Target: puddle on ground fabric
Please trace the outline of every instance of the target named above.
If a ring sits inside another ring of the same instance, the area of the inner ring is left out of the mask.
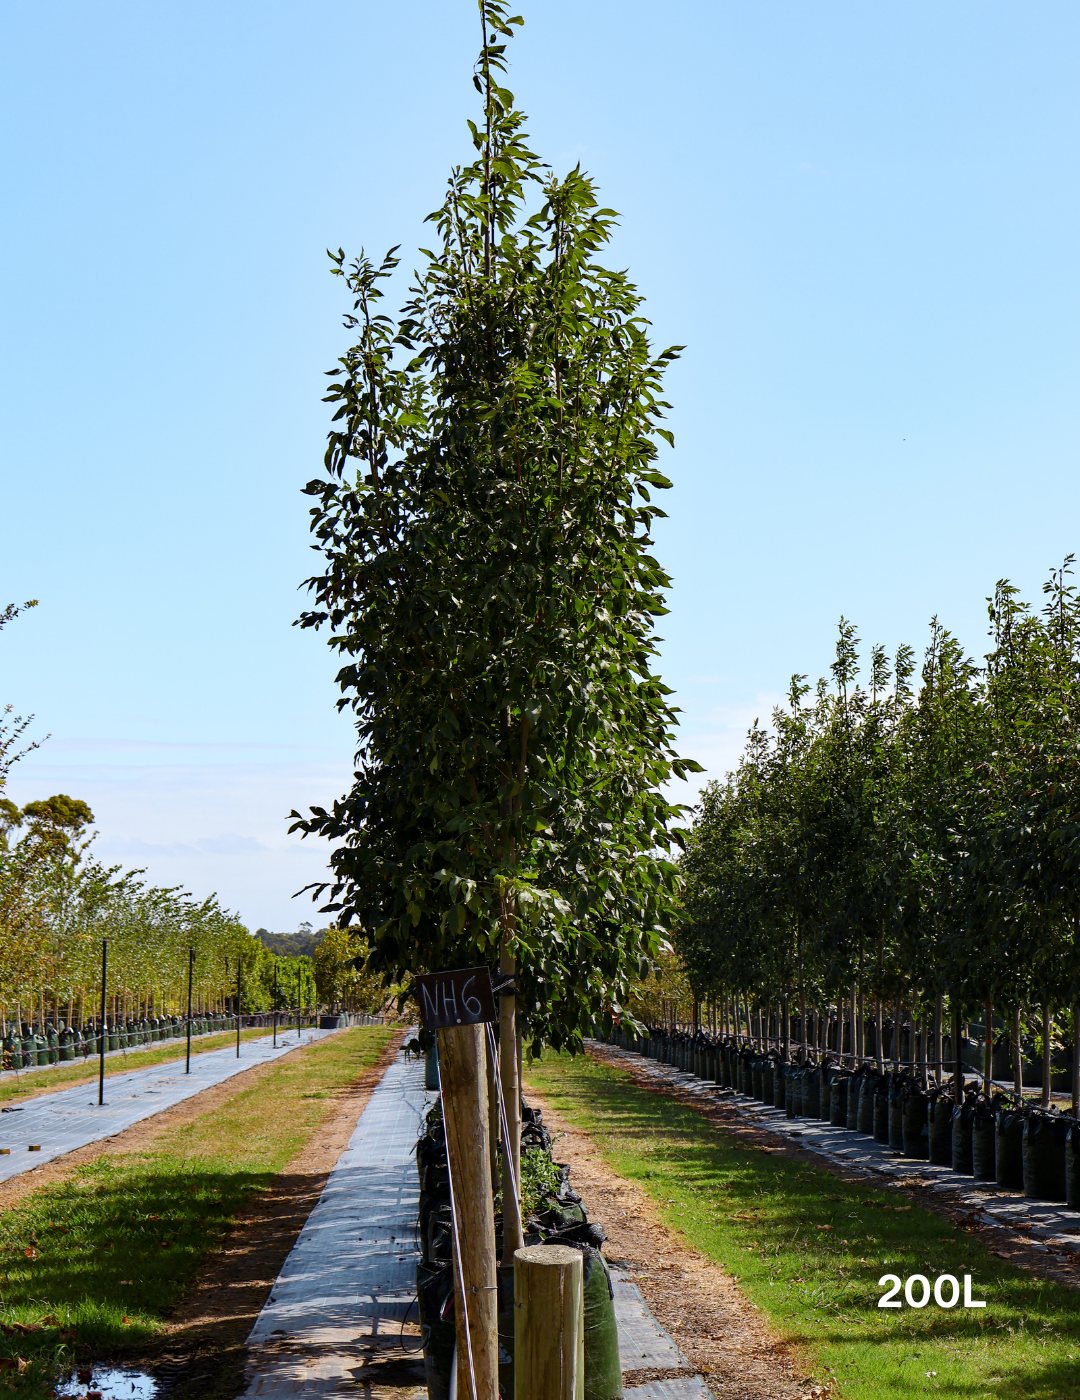
[[[85,1397],[98,1394],[102,1400],[153,1400],[158,1391],[157,1382],[150,1376],[140,1372],[116,1369],[102,1366],[94,1366],[89,1382],[78,1378],[86,1372],[73,1372],[68,1380],[60,1383],[55,1390],[56,1395],[62,1397]]]

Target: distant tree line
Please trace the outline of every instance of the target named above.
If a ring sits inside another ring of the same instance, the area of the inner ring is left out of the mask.
[[[891,662],[876,646],[860,679],[856,628],[842,618],[831,675],[812,691],[797,674],[769,732],[755,723],[736,771],[705,789],[681,866],[685,888],[676,945],[696,998],[719,998],[730,1022],[746,1029],[762,1008],[798,1021],[821,1049],[829,1023],[847,1027],[851,1052],[882,1042],[883,1023],[910,1019],[924,1063],[940,1061],[943,1035],[973,1016],[1008,1027],[1017,1089],[1024,1045],[1038,1054],[1048,1084],[1053,1047],[1069,1044],[1074,1095],[1078,1086],[1076,1030],[1080,995],[1080,616],[1070,556],[1044,585],[1045,607],[1035,611],[1003,580],[988,600],[991,648],[980,665],[966,655],[958,640],[933,619],[917,683],[913,650],[902,645]]]

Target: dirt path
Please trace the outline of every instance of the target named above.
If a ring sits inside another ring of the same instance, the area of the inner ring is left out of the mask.
[[[703,1374],[715,1400],[796,1400],[811,1393],[796,1355],[777,1337],[727,1273],[685,1242],[680,1234],[659,1222],[654,1202],[635,1185],[618,1176],[604,1161],[589,1136],[565,1122],[539,1091],[529,1087],[528,1098],[543,1105],[544,1123],[552,1130],[554,1158],[572,1166],[571,1184],[583,1199],[590,1218],[602,1223],[609,1237],[603,1251],[609,1261],[624,1266],[638,1286],[652,1314],[674,1340],[690,1364],[690,1371],[645,1371],[624,1373],[624,1387],[695,1372]]]
[[[821,1171],[848,1183],[871,1182],[877,1190],[890,1190],[956,1223],[963,1232],[977,1237],[995,1255],[1039,1275],[1075,1287],[1080,1287],[1080,1255],[1036,1246],[1024,1236],[1022,1229],[1012,1229],[977,1216],[968,1206],[952,1202],[928,1182],[924,1185],[908,1180],[905,1184],[834,1160],[793,1143],[789,1138],[750,1122],[737,1113],[731,1098],[721,1098],[695,1090],[692,1086],[666,1085],[647,1074],[632,1057],[613,1054],[602,1043],[589,1045],[587,1054],[628,1074],[640,1090],[674,1099],[689,1107],[735,1139],[765,1152],[810,1163]]]

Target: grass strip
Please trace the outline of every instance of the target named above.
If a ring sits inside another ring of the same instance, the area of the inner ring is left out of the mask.
[[[85,1080],[97,1080],[99,1073],[99,1058],[90,1056],[86,1061],[21,1072],[18,1076],[0,1082],[0,1104],[15,1100],[24,1101]],[[186,1057],[186,1037],[162,1042],[153,1047],[134,1048],[120,1054],[113,1053],[105,1059],[105,1078],[124,1073],[147,1068]],[[200,1037],[192,1040],[192,1056],[236,1044],[236,1029]],[[241,1043],[273,1035],[272,1028],[252,1028],[241,1032]],[[288,1028],[279,1027],[278,1036],[287,1034]]]
[[[272,1064],[253,1086],[237,1091],[223,1106],[161,1136],[148,1151],[102,1156],[26,1199],[0,1217],[0,1390],[10,1387],[31,1400],[52,1396],[56,1376],[88,1352],[106,1354],[154,1336],[161,1328],[163,1312],[184,1296],[202,1262],[252,1194],[269,1189],[276,1174],[304,1147],[329,1109],[336,1092],[352,1083],[379,1055],[394,1032],[390,1027],[356,1028],[307,1047],[302,1054]]]
[[[638,1087],[625,1071],[586,1057],[547,1054],[527,1070],[525,1082],[543,1093],[562,1116],[587,1133],[615,1172],[638,1185],[656,1202],[659,1218],[731,1275],[780,1336],[794,1344],[832,1394],[856,1400],[882,1400],[929,1394],[967,1400],[1007,1397],[1028,1400],[1072,1400],[1080,1395],[1080,1291],[1014,1267],[947,1219],[864,1182],[846,1183],[811,1164],[744,1145],[683,1104]],[[879,1309],[879,1278],[884,1274],[927,1277],[972,1275],[972,1298],[987,1302],[983,1309],[939,1307]]]

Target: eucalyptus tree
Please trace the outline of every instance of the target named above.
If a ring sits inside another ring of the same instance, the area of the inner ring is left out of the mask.
[[[293,828],[333,839],[332,881],[315,889],[342,926],[356,925],[372,938],[367,967],[408,986],[414,973],[482,962],[516,975],[517,1004],[504,1002],[502,1071],[507,1104],[518,1103],[514,1037],[523,1031],[532,1045],[576,1046],[595,1021],[622,1012],[639,977],[665,945],[676,889],[677,808],[664,796],[664,784],[694,769],[672,750],[675,714],[652,667],[667,575],[652,556],[653,494],[670,484],[656,468],[657,439],[667,439],[661,379],[678,350],[653,351],[640,297],[627,275],[597,261],[616,219],[579,167],[556,179],[531,151],[512,95],[502,84],[508,40],[519,21],[497,0],[480,0],[483,43],[474,78],[483,107],[470,127],[475,157],[452,172],[404,312],[396,319],[379,308],[398,259],[332,259],[353,300],[346,324],[357,338],[333,372],[327,400],[336,411],[322,476],[307,485],[323,571],[308,581],[314,604],[298,621],[325,629],[341,660],[339,704],[356,718],[357,746],[353,787],[339,802],[296,818]]]

